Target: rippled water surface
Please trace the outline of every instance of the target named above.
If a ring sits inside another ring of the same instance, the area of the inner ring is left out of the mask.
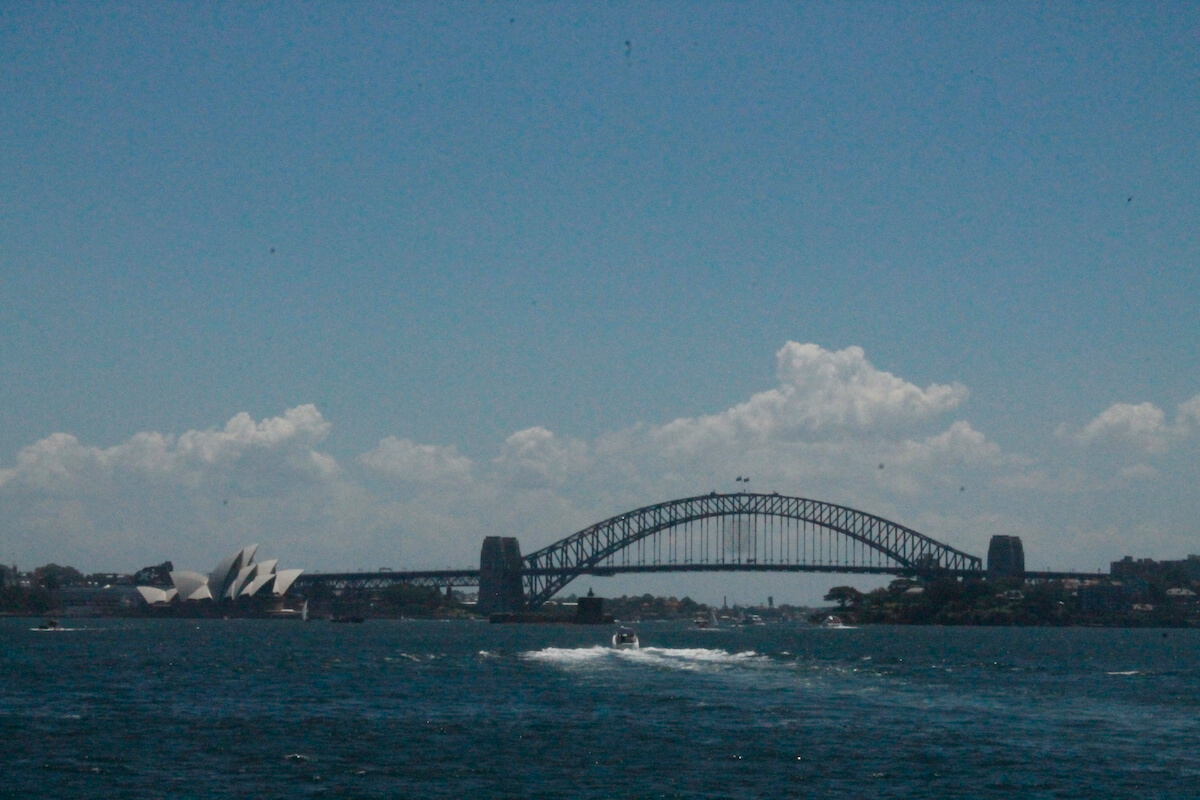
[[[33,631],[36,620],[0,619],[0,797],[408,797],[435,798],[807,797],[820,798],[1200,798],[1200,631],[889,628],[834,630],[784,626],[699,631],[679,624],[642,624],[638,652],[604,647],[612,629],[371,620],[362,625],[245,620],[79,621],[59,633]]]

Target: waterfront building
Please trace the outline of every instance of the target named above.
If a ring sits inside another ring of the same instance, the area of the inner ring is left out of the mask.
[[[138,591],[149,605],[167,604],[176,601],[189,602],[207,600],[219,603],[232,602],[240,599],[272,595],[279,598],[285,595],[303,569],[276,570],[278,558],[258,562],[254,560],[258,545],[251,545],[239,549],[223,560],[207,575],[193,571],[181,570],[169,572],[171,587],[137,586]]]
[[[1146,579],[1157,577],[1164,577],[1182,581],[1200,581],[1200,555],[1189,555],[1186,559],[1157,561],[1149,558],[1135,559],[1129,555],[1118,561],[1110,562],[1110,573],[1114,578],[1135,577]]]

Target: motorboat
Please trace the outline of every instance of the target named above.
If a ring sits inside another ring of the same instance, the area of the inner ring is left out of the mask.
[[[621,627],[612,635],[612,647],[616,649],[639,649],[640,645],[636,631],[626,627]]]
[[[827,615],[820,623],[821,627],[829,629],[851,629],[853,626],[848,625],[839,617],[835,615]]]

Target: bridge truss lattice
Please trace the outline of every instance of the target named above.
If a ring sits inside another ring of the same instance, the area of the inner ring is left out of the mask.
[[[579,575],[627,572],[724,570],[919,573],[943,570],[955,573],[980,572],[983,561],[892,521],[844,506],[804,498],[769,494],[711,494],[650,505],[607,519],[523,558],[523,577],[526,602],[530,608],[538,608]]]

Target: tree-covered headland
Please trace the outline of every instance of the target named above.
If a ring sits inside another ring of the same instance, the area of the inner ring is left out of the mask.
[[[1200,607],[1195,590],[1170,575],[1157,579],[1128,578],[1119,582],[1100,577],[1094,581],[1065,580],[1029,582],[1016,578],[983,579],[942,577],[924,580],[898,579],[883,587],[864,593],[850,586],[833,587],[824,599],[838,604],[842,620],[856,624],[914,624],[1002,626],[1060,626],[1083,625],[1143,627],[1179,627],[1200,625]]]

